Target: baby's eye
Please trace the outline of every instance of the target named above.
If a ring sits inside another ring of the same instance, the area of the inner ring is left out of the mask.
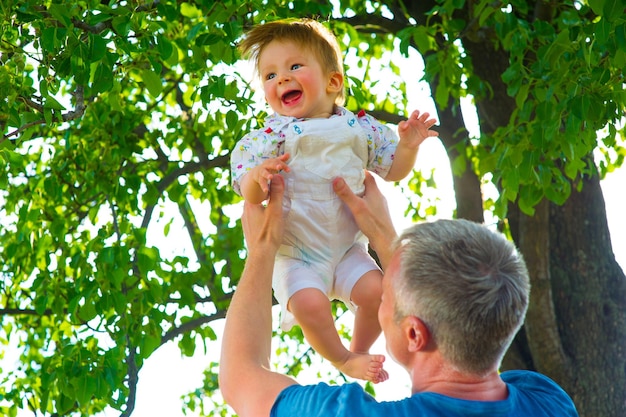
[[[296,70],[302,67],[302,65],[300,64],[294,64],[291,66],[291,70]]]
[[[266,81],[267,80],[270,80],[276,77],[276,74],[274,73],[270,73],[265,76]]]

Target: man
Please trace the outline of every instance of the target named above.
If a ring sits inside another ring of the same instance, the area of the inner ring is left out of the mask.
[[[352,212],[359,226],[378,255],[385,273],[379,319],[387,344],[387,351],[410,375],[413,395],[401,401],[378,403],[357,384],[300,386],[290,377],[269,370],[272,298],[271,281],[274,255],[280,246],[283,229],[281,205],[284,183],[279,175],[272,181],[268,206],[246,204],[242,221],[248,247],[248,257],[244,271],[228,312],[225,326],[220,367],[220,388],[225,399],[241,417],[294,416],[563,416],[578,416],[572,401],[552,380],[536,373],[524,371],[498,372],[501,359],[524,319],[528,301],[529,285],[525,264],[511,243],[501,235],[475,223],[461,220],[448,220],[412,226],[398,239],[389,216],[385,200],[371,175],[366,174],[364,197],[356,197],[341,179],[334,180],[334,190]]]

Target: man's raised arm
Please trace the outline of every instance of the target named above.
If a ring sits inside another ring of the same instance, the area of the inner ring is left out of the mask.
[[[267,417],[279,393],[285,388],[296,383],[292,378],[269,370],[271,350],[272,320],[272,277],[275,255],[281,243],[283,232],[282,203],[284,184],[282,177],[277,174],[272,181],[269,201],[267,207],[245,203],[242,223],[248,248],[248,255],[245,267],[227,313],[222,344],[219,376],[220,390],[225,400],[237,413],[240,417]]]

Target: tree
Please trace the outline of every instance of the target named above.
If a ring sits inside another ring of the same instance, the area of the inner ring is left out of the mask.
[[[244,29],[255,23],[283,17],[332,15],[333,5],[320,0],[218,1],[6,1],[0,5],[0,157],[4,163],[0,172],[2,223],[0,243],[4,261],[0,271],[0,340],[19,344],[21,365],[16,372],[3,371],[0,380],[0,411],[9,416],[24,408],[45,415],[91,415],[109,405],[128,417],[133,411],[138,370],[158,347],[175,340],[185,356],[216,336],[210,323],[223,317],[245,258],[242,233],[232,208],[239,200],[229,188],[228,156],[237,138],[260,123],[264,114],[255,103],[249,76],[243,72],[235,46]],[[508,354],[503,367],[535,369],[553,377],[573,396],[582,417],[625,415],[626,371],[624,347],[626,343],[626,278],[612,256],[599,178],[623,163],[624,69],[626,61],[626,22],[623,5],[613,0],[557,2],[423,1],[368,2],[340,0],[341,16],[327,22],[345,42],[347,52],[357,50],[365,77],[351,77],[348,107],[366,109],[393,123],[405,111],[404,83],[381,100],[370,92],[376,81],[366,69],[380,61],[397,73],[386,52],[418,50],[439,112],[441,138],[451,160],[459,216],[483,222],[485,209],[500,219],[501,226],[520,247],[531,269],[533,290],[527,322]],[[472,96],[480,121],[480,137],[470,137],[464,125],[459,101]],[[500,191],[497,199],[483,198],[480,186],[489,181]],[[159,242],[175,238],[182,250],[166,254]],[[215,365],[207,369],[206,391],[215,390]],[[428,180],[416,173],[410,183],[417,194]],[[182,219],[186,236],[181,235],[176,219]],[[281,337],[300,340],[296,331]]]

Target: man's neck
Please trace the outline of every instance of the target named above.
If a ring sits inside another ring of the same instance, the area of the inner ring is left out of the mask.
[[[442,366],[431,363],[431,366],[427,366],[413,369],[420,369],[411,373],[412,385],[412,393],[427,392],[432,392],[455,398],[473,401],[500,401],[508,398],[508,390],[506,385],[496,370],[492,371],[485,375],[480,376],[461,372],[448,366]]]

